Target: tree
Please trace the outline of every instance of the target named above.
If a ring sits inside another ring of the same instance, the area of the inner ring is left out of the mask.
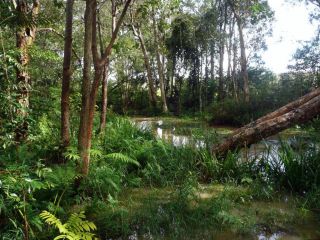
[[[102,84],[102,90],[101,94],[102,98],[102,102],[100,120],[100,132],[103,133],[105,129],[106,123],[107,108],[108,98],[108,84],[109,64],[105,64],[103,71]],[[111,0],[111,36],[115,30],[116,26],[116,21],[117,7],[116,0]],[[100,16],[100,12],[99,9],[97,14],[98,20],[98,29],[100,48],[101,56],[103,55],[104,45],[103,46],[102,33],[101,20]]]
[[[74,0],[67,0],[66,7],[66,15],[65,30],[64,51],[63,74],[62,83],[61,106],[61,140],[63,149],[69,146],[70,140],[70,84],[72,72],[71,66],[72,54],[72,47],[73,15],[73,8]]]
[[[27,68],[29,62],[28,49],[33,43],[35,39],[36,31],[36,19],[39,12],[40,6],[40,0],[34,0],[30,11],[29,5],[27,0],[19,0],[16,4],[17,20],[16,41],[16,45],[19,51],[18,63],[21,65],[17,69],[17,101],[19,105],[19,109],[17,111],[17,115],[20,120],[20,124],[17,128],[15,134],[16,134],[15,138],[17,142],[21,142],[27,138],[28,128],[28,121],[27,121],[29,106],[30,82],[30,77]]]
[[[83,77],[82,84],[82,103],[80,117],[80,123],[78,141],[78,146],[82,162],[82,166],[81,171],[84,176],[88,175],[90,162],[90,153],[93,129],[93,124],[97,92],[102,76],[104,67],[109,64],[109,58],[111,54],[113,46],[116,40],[117,36],[130,4],[132,0],[125,0],[124,7],[118,20],[114,31],[113,32],[109,43],[104,50],[102,55],[100,57],[99,54],[97,44],[97,0],[86,0],[85,17],[84,55]],[[91,80],[91,70],[92,62],[94,67],[92,83]]]
[[[158,25],[156,21],[156,14],[153,6],[152,11],[152,17],[154,33],[154,41],[155,45],[156,57],[158,72],[159,79],[160,85],[161,96],[162,106],[162,111],[165,113],[169,112],[168,111],[166,96],[165,87],[165,79],[163,65],[164,63],[161,62],[160,48],[159,39],[161,39],[158,28]]]
[[[134,16],[132,12],[130,13],[131,19],[131,27],[134,35],[138,40],[143,54],[145,67],[147,72],[148,86],[149,101],[151,106],[155,109],[157,105],[157,103],[156,90],[151,67],[150,59],[146,46],[144,38],[139,21],[136,19],[138,18],[137,13],[139,12],[136,12],[136,16]]]
[[[263,38],[266,30],[269,33],[267,24],[273,19],[273,13],[270,8],[267,1],[263,0],[234,1],[228,0],[228,3],[235,18],[238,29],[240,50],[240,60],[241,76],[243,83],[244,98],[247,103],[250,99],[249,76],[248,75],[248,57],[246,44],[246,40],[244,34],[244,30],[247,28],[252,27],[251,35],[259,35],[255,37],[253,42],[250,42],[250,46],[253,48],[253,52],[257,52],[259,48],[260,49],[264,49],[264,43]]]
[[[306,95],[297,100],[290,103],[273,112],[262,117],[235,131],[225,140],[220,144],[213,147],[213,152],[219,155],[225,155],[229,151],[230,151],[244,147],[250,146],[250,145],[275,134],[296,124],[302,124],[307,122],[311,120],[320,114],[320,88],[318,88]]]

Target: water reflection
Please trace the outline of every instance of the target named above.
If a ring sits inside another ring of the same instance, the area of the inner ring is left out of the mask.
[[[205,141],[198,139],[191,135],[191,130],[198,130],[202,129],[206,127],[204,123],[198,122],[192,123],[188,123],[169,121],[141,118],[143,119],[135,118],[134,121],[139,128],[143,130],[148,130],[153,132],[156,136],[158,138],[166,141],[177,147],[182,146],[190,145],[194,146],[198,148],[202,148],[206,146]],[[184,134],[176,133],[180,130],[185,130]]]
[[[210,128],[202,122],[193,123],[180,121],[170,120],[144,119],[134,119],[134,121],[139,128],[152,131],[156,137],[165,141],[177,147],[182,146],[191,145],[200,148],[206,147],[206,144],[213,144],[202,139],[198,139],[192,135],[193,130],[201,130],[208,133],[215,132],[221,135],[225,135],[231,132],[232,129],[218,128]],[[311,142],[305,139],[302,142],[298,135],[277,135],[260,142],[240,151],[240,160],[245,161],[250,160],[255,161],[257,166],[261,160],[267,161],[269,165],[281,171],[285,171],[284,166],[281,160],[281,153],[280,149],[282,145],[280,138],[294,149],[304,148],[307,145],[317,147]],[[244,240],[250,239],[254,240],[307,239],[319,239],[319,233],[314,230],[318,229],[318,223],[306,222],[296,226],[288,231],[280,230],[273,232],[270,230],[264,230],[261,232],[256,232],[249,236],[243,236],[227,230],[219,232],[195,232],[193,236],[188,236],[180,239],[213,239],[222,240],[233,239]],[[136,231],[128,238],[133,240],[146,239],[159,239],[149,234],[139,235]],[[163,231],[160,239],[164,239],[169,239]],[[288,198],[285,198],[282,204],[287,205]],[[262,205],[258,208],[268,208],[268,205]],[[281,210],[286,208],[280,206]]]
[[[157,138],[161,139],[177,147],[186,145],[198,148],[209,148],[215,143],[204,137],[204,135],[213,136],[215,135],[221,138],[231,133],[233,129],[232,128],[210,127],[203,122],[193,122],[176,119],[165,119],[141,118],[132,119],[140,129],[148,130],[153,132]],[[284,166],[281,160],[281,153],[280,149],[284,142],[294,148],[301,148],[301,142],[310,146],[314,144],[309,141],[302,141],[298,135],[290,134],[281,134],[270,137],[256,144],[254,144],[247,148],[242,149],[239,153],[239,159],[245,161],[255,161],[257,165],[266,160],[272,168],[280,171],[284,171]],[[200,134],[193,134],[198,133]]]

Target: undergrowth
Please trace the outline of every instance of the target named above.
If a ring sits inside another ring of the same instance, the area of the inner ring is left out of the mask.
[[[89,221],[95,223],[97,230],[93,228],[87,233],[91,236],[98,235],[101,239],[138,234],[148,234],[183,239],[184,234],[191,226],[204,232],[211,228],[215,231],[226,229],[249,235],[256,230],[269,226],[276,230],[277,226],[285,226],[292,223],[291,219],[303,219],[298,210],[284,215],[276,210],[256,213],[253,206],[256,201],[276,202],[283,193],[294,196],[294,206],[307,212],[311,210],[317,212],[319,208],[320,166],[318,145],[313,141],[304,141],[303,145],[283,142],[279,148],[279,156],[275,162],[266,157],[247,158],[246,161],[240,160],[241,152],[230,153],[224,160],[219,160],[212,156],[208,146],[197,147],[193,145],[177,147],[155,138],[150,131],[137,128],[129,119],[110,115],[108,121],[105,133],[96,135],[92,143],[90,174],[84,180],[77,171],[80,159],[74,142],[65,155],[67,161],[63,163],[60,159],[58,133],[49,129],[56,128],[55,124],[46,116],[41,118],[32,138],[23,145],[17,146],[8,139],[1,139],[0,156],[1,160],[0,191],[0,239],[22,239],[27,235],[32,239],[48,239],[59,234],[53,226],[45,225],[40,216],[41,212],[46,211],[54,216],[56,221],[52,224],[67,222],[71,215],[86,213]],[[157,194],[142,194],[138,201],[130,191],[136,189],[160,189]],[[209,186],[223,183],[226,187],[217,192],[203,191],[203,186]],[[194,137],[199,136],[207,143],[216,140],[215,136],[207,137],[195,132]],[[312,134],[317,134],[317,130],[313,130]],[[88,221],[83,216],[82,221]]]

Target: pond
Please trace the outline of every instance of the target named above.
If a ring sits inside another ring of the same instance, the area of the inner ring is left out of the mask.
[[[193,146],[197,148],[209,148],[213,146],[213,144],[217,143],[230,134],[236,129],[232,127],[210,126],[205,122],[196,120],[172,118],[133,118],[134,123],[141,129],[146,129],[152,131],[156,137],[165,141],[177,147],[182,146]],[[283,143],[289,144],[290,147],[298,149],[305,146],[306,143],[313,144],[304,137],[304,132],[298,129],[289,129],[277,135],[268,138],[256,144],[252,144],[249,149],[243,149],[240,153],[241,159],[256,159],[267,158],[269,162],[273,162],[276,166],[280,163],[279,156],[279,149]]]
[[[187,119],[167,118],[133,118],[134,123],[140,128],[152,131],[156,137],[165,141],[177,147],[190,146],[198,148],[207,148],[220,141],[231,133],[236,128],[228,127],[211,127],[203,121],[199,121]],[[191,236],[187,236],[183,239],[215,239],[220,240],[235,239],[242,240],[247,239],[270,240],[278,240],[282,239],[287,240],[320,239],[320,225],[318,221],[313,218],[294,225],[287,228],[280,228],[277,230],[270,230],[267,225],[264,230],[256,232],[250,235],[240,235],[228,230],[218,231],[196,231]],[[260,158],[267,158],[267,161],[274,163],[277,167],[281,166],[281,162],[279,154],[279,149],[283,143],[289,144],[293,148],[297,149],[305,146],[302,144],[313,144],[306,137],[305,133],[299,129],[290,129],[251,146],[247,149],[240,151],[240,160],[254,159],[258,162]],[[289,202],[285,198],[279,202],[253,202],[249,210],[256,209],[257,212],[263,209],[271,209],[282,214],[293,210]],[[154,237],[146,235],[140,237],[136,232],[128,239],[154,239]],[[210,196],[209,193],[203,192],[200,196]],[[167,239],[164,233],[163,239]],[[137,195],[142,196],[141,192]],[[140,190],[145,192],[145,189]]]

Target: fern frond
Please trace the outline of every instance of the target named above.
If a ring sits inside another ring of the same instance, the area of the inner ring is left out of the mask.
[[[49,212],[47,211],[42,211],[44,212],[40,213],[40,218],[44,220],[44,221],[50,225],[54,226],[55,227],[59,230],[59,232],[64,234],[68,233],[68,231],[65,225],[63,225],[61,221],[55,216]]]
[[[102,157],[103,155],[102,151],[98,149],[93,149],[93,147],[90,151],[90,156],[95,157]]]
[[[66,223],[64,224],[55,216],[49,212],[47,211],[43,211],[40,215],[41,218],[47,223],[57,228],[58,228],[60,235],[54,238],[54,240],[64,239],[75,240],[94,240],[98,239],[91,231],[97,230],[97,228],[93,222],[87,221],[84,212],[76,213],[71,214],[71,215]]]
[[[112,154],[107,154],[105,157],[111,160],[113,160],[123,164],[132,164],[138,166],[140,166],[140,163],[134,159],[128,156],[121,153],[110,153]]]

